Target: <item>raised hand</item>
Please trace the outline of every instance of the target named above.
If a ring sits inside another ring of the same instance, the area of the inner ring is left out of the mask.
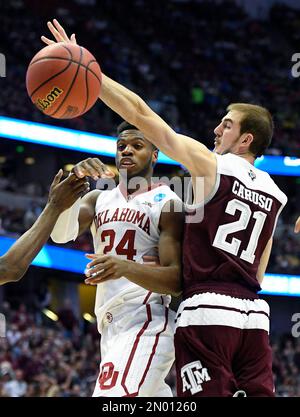
[[[41,36],[41,40],[48,45],[53,44],[57,42],[65,42],[70,43],[77,44],[75,34],[72,34],[70,38],[69,38],[64,29],[57,20],[58,19],[53,19],[53,23],[50,21],[47,22],[47,25],[50,31],[55,39],[55,41],[48,38],[44,36]]]
[[[115,175],[113,171],[112,171],[103,163],[97,158],[88,158],[78,163],[73,167],[72,171],[78,178],[82,178],[86,176],[89,176],[96,180],[100,178],[111,178],[115,177]]]
[[[85,194],[90,189],[89,182],[87,182],[85,178],[80,179],[74,174],[72,174],[62,181],[61,180],[63,173],[64,172],[60,169],[56,175],[50,187],[48,202],[48,206],[49,205],[55,208],[61,212],[67,209],[75,203],[77,199]]]

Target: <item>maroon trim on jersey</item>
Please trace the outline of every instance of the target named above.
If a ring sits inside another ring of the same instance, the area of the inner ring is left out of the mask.
[[[140,388],[144,382],[151,365],[154,355],[155,355],[160,335],[166,330],[168,322],[168,318],[169,312],[168,308],[165,308],[165,321],[163,329],[156,334],[154,344],[143,375],[141,380],[138,386],[138,391],[133,393],[129,393],[125,384],[126,377],[127,377],[132,360],[138,343],[136,338],[136,340],[134,344],[134,352],[130,360],[129,366],[128,367],[128,362],[122,379],[122,386],[127,394],[122,397],[136,397],[139,393]],[[144,325],[142,331],[143,329],[143,332],[138,334],[137,338],[140,338],[141,335],[148,326],[149,323],[152,319],[151,313],[151,309],[149,304],[147,304],[147,310],[148,320]],[[147,322],[147,326],[146,327],[144,326]]]
[[[232,281],[226,282],[210,281],[204,281],[189,287],[183,290],[183,300],[190,298],[194,295],[208,292],[213,293],[230,296],[235,298],[246,299],[252,300],[259,299],[259,295],[251,288],[247,288],[246,286],[239,283]],[[261,289],[259,286],[259,292]]]
[[[125,384],[129,371],[131,365],[139,342],[141,337],[149,325],[152,319],[151,310],[150,304],[146,304],[147,315],[147,319],[136,337],[135,341],[127,362],[124,373],[122,378],[121,385],[126,393],[125,397],[126,396],[135,396],[138,394],[136,393],[130,394]]]
[[[149,358],[147,365],[140,383],[139,383],[137,395],[139,392],[140,388],[144,382],[145,379],[150,367],[152,361],[155,354],[159,339],[160,335],[165,331],[168,323],[168,308],[165,308],[165,323],[163,329],[156,335],[155,340],[150,357]]]
[[[131,198],[132,198],[140,194],[142,194],[161,186],[166,184],[162,182],[158,182],[158,183],[151,184],[146,188],[140,189],[135,192],[131,194],[130,193]],[[126,185],[122,182],[119,183],[118,187],[122,195],[127,199],[128,195],[127,189]]]
[[[148,300],[152,293],[153,292],[149,291],[143,302],[143,304],[146,304]]]
[[[243,310],[238,309],[238,308],[216,305],[198,304],[200,305],[194,306],[186,306],[181,313],[179,313],[175,320],[175,324],[179,318],[182,314],[183,311],[188,310],[195,310],[199,308],[219,309],[222,310],[234,311],[239,313],[248,315],[252,313],[261,314],[265,315],[269,320],[269,316],[266,312],[262,311],[249,310],[248,312]]]

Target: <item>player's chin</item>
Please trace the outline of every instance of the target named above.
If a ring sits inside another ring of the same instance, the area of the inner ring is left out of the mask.
[[[218,154],[222,154],[222,150],[220,146],[221,145],[215,145],[215,148],[214,146],[213,152]]]
[[[122,165],[121,163],[119,170],[121,170],[126,171],[128,176],[132,176],[137,174],[140,170],[136,165],[137,164],[127,165]]]

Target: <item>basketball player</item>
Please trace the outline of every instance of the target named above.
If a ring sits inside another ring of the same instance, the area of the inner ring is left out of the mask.
[[[100,372],[93,396],[117,397],[126,396],[172,396],[171,388],[164,381],[174,361],[174,325],[175,315],[169,308],[170,296],[165,294],[179,295],[181,291],[180,273],[182,229],[184,219],[183,210],[175,212],[175,203],[180,203],[179,197],[167,186],[160,183],[152,183],[153,167],[157,160],[158,150],[133,126],[124,121],[118,128],[116,163],[120,176],[119,186],[107,191],[93,190],[72,207],[61,215],[51,235],[54,241],[63,243],[75,238],[89,227],[93,237],[95,253],[86,256],[92,261],[87,265],[86,283],[97,285],[95,312],[101,339],[101,357]],[[111,177],[109,170],[97,158],[90,158],[79,163],[73,168],[76,176]],[[160,265],[144,265],[149,257],[159,257]]]
[[[89,183],[82,179],[78,179],[74,174],[60,182],[64,171],[60,170],[55,177],[50,187],[49,198],[47,203],[44,209],[36,221],[29,230],[22,235],[12,246],[7,253],[0,257],[0,285],[9,282],[15,282],[21,279],[27,270],[32,261],[47,241],[60,213],[74,204],[78,197],[89,189]]]
[[[177,312],[175,342],[177,377],[177,391],[179,396],[233,396],[237,390],[245,391],[247,396],[273,396],[272,355],[269,343],[269,308],[266,302],[258,297],[272,247],[272,238],[279,214],[287,202],[286,196],[276,185],[268,174],[254,167],[255,158],[263,153],[270,143],[273,132],[273,123],[270,113],[263,107],[242,103],[229,105],[226,114],[215,129],[214,153],[200,142],[176,132],[154,113],[138,95],[103,74],[100,99],[114,111],[134,125],[156,146],[170,157],[184,165],[191,172],[194,194],[194,205],[187,207],[186,223],[183,250],[183,300]],[[77,42],[74,35],[69,39],[58,21],[48,22],[48,26],[56,41]],[[198,210],[205,210],[203,222],[196,222]],[[202,193],[196,188],[200,176],[205,187]],[[46,43],[54,42],[42,37]]]
[[[300,216],[299,216],[295,224],[295,228],[294,229],[295,233],[299,233],[300,231]]]

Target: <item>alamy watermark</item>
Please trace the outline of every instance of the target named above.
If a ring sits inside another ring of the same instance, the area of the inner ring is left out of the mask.
[[[300,53],[294,53],[292,56],[291,61],[296,63],[292,66],[291,73],[294,78],[296,78],[300,77]]]
[[[192,187],[192,181],[190,177],[186,177],[182,178],[177,176],[171,178],[165,177],[152,177],[151,182],[154,187],[160,184],[166,185],[178,196],[181,201],[175,202],[174,207],[174,212],[179,212],[183,210],[182,202],[185,203],[184,210],[186,215],[185,220],[186,223],[201,223],[204,217],[204,210],[205,190],[204,177],[194,177]],[[127,171],[121,169],[119,173],[123,183],[127,185],[127,189],[139,191],[141,189],[146,190],[149,186],[149,184],[145,177],[135,176],[129,179],[128,180]],[[113,190],[117,185],[114,178],[102,178],[97,181],[96,188],[102,190]],[[153,202],[147,202],[151,204],[160,203],[164,206],[164,211],[171,211],[171,205],[170,201],[164,202],[166,196],[159,188],[153,198]]]
[[[6,337],[6,320],[4,314],[1,314],[0,312],[0,337]]]
[[[0,53],[0,76],[1,78],[6,77],[6,58],[4,54]]]
[[[300,313],[294,313],[292,316],[291,321],[296,323],[292,326],[291,332],[293,337],[298,338],[300,335]]]

